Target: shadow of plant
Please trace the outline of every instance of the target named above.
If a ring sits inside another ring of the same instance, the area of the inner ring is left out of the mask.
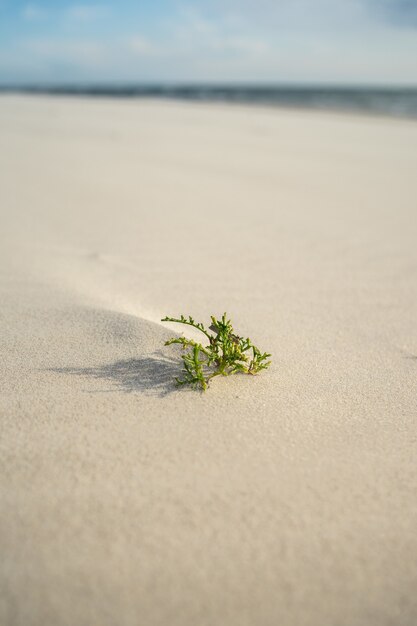
[[[181,365],[178,358],[168,357],[161,352],[157,352],[149,356],[117,361],[116,362],[95,367],[78,368],[74,367],[54,368],[49,370],[57,373],[74,375],[109,381],[121,391],[127,393],[140,392],[152,395],[165,396],[177,390],[173,379],[180,373]],[[114,391],[115,390],[99,390],[96,392]]]

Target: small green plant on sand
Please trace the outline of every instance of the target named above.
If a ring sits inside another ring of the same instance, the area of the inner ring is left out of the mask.
[[[176,337],[166,341],[165,345],[179,344],[183,349],[182,359],[183,363],[182,376],[175,379],[178,386],[187,385],[206,391],[211,379],[217,376],[226,376],[238,373],[243,373],[254,375],[270,366],[269,353],[263,353],[253,344],[249,338],[243,338],[235,334],[230,320],[228,320],[225,313],[220,320],[211,315],[211,324],[207,330],[202,323],[196,322],[191,316],[186,318],[182,314],[180,318],[165,317],[160,321],[167,322],[173,322],[193,327],[202,333],[206,337],[205,345],[194,340],[183,337]]]

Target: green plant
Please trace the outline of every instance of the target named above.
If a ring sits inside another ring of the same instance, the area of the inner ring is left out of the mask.
[[[175,378],[177,385],[188,385],[206,390],[210,380],[216,376],[226,376],[237,373],[244,373],[254,375],[270,366],[269,353],[261,353],[259,349],[253,345],[249,338],[243,338],[235,334],[230,320],[226,319],[226,313],[219,320],[211,315],[211,324],[207,330],[202,323],[196,322],[191,316],[187,318],[182,315],[178,318],[165,317],[160,321],[167,322],[173,322],[193,327],[202,333],[207,339],[206,345],[184,337],[176,337],[166,341],[165,345],[179,344],[183,349],[182,359],[183,363],[182,378]]]

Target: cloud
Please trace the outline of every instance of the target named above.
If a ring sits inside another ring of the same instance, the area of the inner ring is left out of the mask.
[[[77,4],[68,7],[65,12],[65,16],[72,20],[82,22],[89,22],[98,20],[108,16],[110,13],[110,9],[107,5],[95,4]]]
[[[47,15],[46,11],[38,6],[33,4],[29,4],[24,6],[21,12],[21,15],[25,21],[38,21],[44,19]]]
[[[141,36],[135,36],[129,40],[128,45],[129,49],[134,53],[140,56],[154,56],[160,53],[162,51],[151,43],[148,40]]]
[[[57,67],[62,66],[69,68],[73,66],[84,69],[96,69],[102,67],[108,59],[107,50],[106,46],[100,42],[85,40],[65,40],[49,38],[43,39],[32,39],[25,42],[23,47],[27,54],[38,61],[43,66]]]
[[[221,49],[226,50],[230,49],[244,54],[257,55],[267,53],[270,48],[268,43],[258,38],[255,38],[248,36],[234,36],[222,41],[217,40],[216,45]]]
[[[220,54],[241,54],[244,58],[248,55],[258,55],[266,52],[269,46],[266,39],[252,33],[249,26],[217,19],[209,19],[194,8],[183,7],[180,12],[170,24],[167,36],[167,43],[173,51],[187,52],[191,54],[206,53],[214,53],[216,57]]]
[[[343,32],[361,32],[368,30],[377,29],[383,24],[393,28],[399,28],[403,26],[417,25],[417,0],[256,0],[210,0],[209,5],[213,19],[232,20],[242,23],[250,23],[253,28],[274,29],[278,31],[295,32],[306,31],[320,33],[330,33],[336,30]],[[203,0],[198,0],[195,4],[203,10],[208,4]]]

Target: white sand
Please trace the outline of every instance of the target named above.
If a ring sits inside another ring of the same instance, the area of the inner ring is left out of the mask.
[[[214,105],[5,96],[0,99],[0,199],[1,427],[0,624],[10,626],[414,626],[417,622],[417,174],[417,123],[409,121]],[[273,369],[257,378],[237,377],[215,381],[207,394],[172,390],[170,381],[176,371],[175,351],[160,347],[173,330],[157,322],[162,315],[186,313],[203,320],[227,310],[239,331],[273,353]]]

